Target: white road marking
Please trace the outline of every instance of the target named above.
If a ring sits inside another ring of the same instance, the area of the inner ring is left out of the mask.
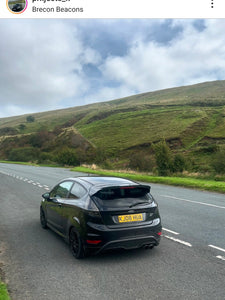
[[[221,251],[225,252],[225,249],[212,245],[207,245],[210,247],[218,250]]]
[[[178,239],[165,235],[162,235],[166,238],[169,239],[184,245],[189,247],[193,247],[191,246],[193,245],[188,242]]]
[[[10,174],[3,171],[0,171],[0,174],[2,174],[13,177],[14,178],[18,179],[24,182],[26,182],[30,184],[34,184],[32,185],[37,186],[41,188],[43,188],[44,186],[45,190],[49,191],[50,189],[47,185],[43,185],[39,182],[35,182],[32,180],[27,179],[29,178],[24,178],[20,176],[14,174]]]
[[[182,201],[193,203],[195,204],[199,204],[212,207],[220,208],[225,209],[225,206],[220,206],[212,204],[202,202],[190,200],[189,199],[185,199],[172,196],[166,195],[161,195],[162,197],[169,198]]]
[[[173,234],[175,235],[179,235],[180,233],[174,231],[164,228],[162,228],[163,230]]]
[[[217,257],[217,258],[222,260],[225,261],[225,257],[219,255],[215,257]]]

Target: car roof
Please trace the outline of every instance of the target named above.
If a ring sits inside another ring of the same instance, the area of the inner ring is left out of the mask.
[[[101,185],[108,186],[115,185],[119,186],[126,185],[131,185],[137,184],[136,182],[123,178],[117,177],[99,176],[86,176],[82,177],[77,177],[81,180],[89,183],[92,185]]]
[[[90,195],[94,195],[96,193],[100,190],[107,187],[112,187],[131,186],[136,186],[149,187],[130,180],[128,179],[118,177],[100,176],[81,176],[79,177],[69,178],[65,180],[72,180],[80,183],[86,187]]]

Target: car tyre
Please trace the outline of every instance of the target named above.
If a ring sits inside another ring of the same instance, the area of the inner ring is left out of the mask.
[[[69,241],[70,249],[73,255],[76,259],[79,259],[84,258],[85,254],[85,252],[84,248],[83,243],[79,235],[75,229],[73,228],[72,228],[69,235]]]
[[[42,208],[40,208],[40,222],[43,229],[47,229],[48,228],[47,224],[47,220],[46,219],[45,214]]]

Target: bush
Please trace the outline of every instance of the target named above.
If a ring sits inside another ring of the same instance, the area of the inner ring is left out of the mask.
[[[154,145],[153,148],[155,153],[155,157],[157,166],[158,174],[161,176],[166,176],[172,171],[173,171],[172,155],[170,149],[167,145],[165,141],[163,141]]]
[[[32,115],[28,115],[30,116],[27,116],[26,120],[29,124],[30,123],[35,121],[35,119]]]
[[[185,160],[183,156],[184,155],[178,154],[177,153],[174,157],[173,164],[173,172],[183,172],[186,166]]]
[[[212,163],[211,164],[213,168],[217,174],[225,174],[225,149],[218,151],[214,156],[212,160]]]
[[[95,163],[100,164],[104,164],[107,158],[107,155],[103,148],[99,147],[98,147],[96,152]]]
[[[53,154],[46,152],[41,152],[39,156],[38,163],[51,163],[55,161],[55,158]]]
[[[132,170],[142,171],[146,171],[151,172],[153,168],[154,164],[151,159],[150,156],[147,155],[142,153],[134,153],[130,158],[129,164],[129,168],[134,169]]]
[[[43,130],[31,135],[30,137],[30,141],[29,141],[32,146],[35,147],[41,148],[47,141],[48,143],[50,139],[51,141],[52,136],[51,138],[51,133],[47,132],[49,131]]]
[[[26,129],[26,125],[24,124],[20,124],[19,127],[20,130],[23,131]]]
[[[56,160],[59,164],[64,165],[75,166],[79,166],[80,164],[80,162],[77,156],[76,150],[68,148],[65,148],[58,152],[56,156]]]
[[[33,148],[34,147],[24,147],[22,148],[17,148],[13,149],[9,152],[8,159],[12,161],[19,161],[24,162],[35,161],[37,160],[39,155],[39,151],[38,150]]]

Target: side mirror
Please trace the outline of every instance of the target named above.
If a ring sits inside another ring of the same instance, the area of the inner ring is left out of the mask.
[[[50,199],[50,194],[49,193],[45,193],[41,196],[46,200],[49,201]]]

